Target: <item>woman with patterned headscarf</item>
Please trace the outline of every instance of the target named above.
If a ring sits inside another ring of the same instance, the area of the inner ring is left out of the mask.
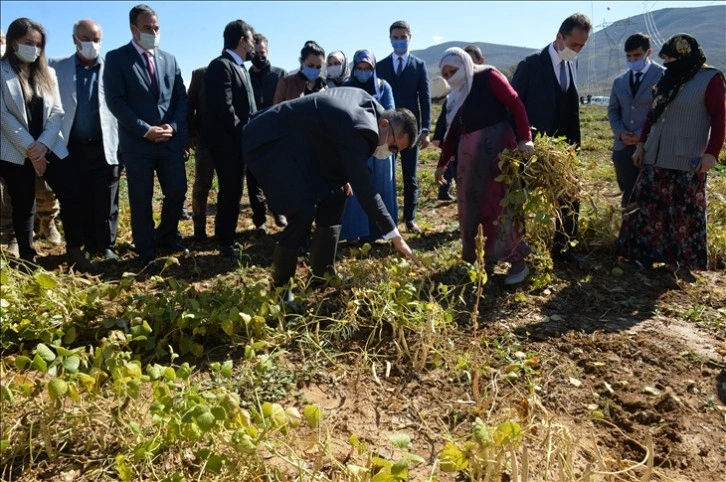
[[[457,196],[463,260],[472,263],[476,260],[475,239],[480,224],[486,237],[485,253],[486,263],[507,262],[512,264],[504,283],[510,285],[522,282],[530,272],[524,260],[530,251],[521,234],[517,220],[503,210],[500,204],[509,186],[495,180],[500,174],[498,155],[505,149],[519,148],[527,158],[535,152],[525,108],[515,91],[503,75],[491,65],[474,65],[469,54],[459,47],[445,50],[440,62],[441,75],[449,83],[451,90],[446,99],[446,131],[435,179],[441,184],[446,167],[454,156],[457,160]],[[508,112],[514,115],[517,132],[517,139],[508,121]]]
[[[371,95],[387,110],[395,108],[392,88],[388,82],[377,77],[375,70],[376,62],[375,56],[369,50],[359,50],[354,54],[352,75],[342,86],[361,88]],[[389,213],[394,220],[398,219],[395,173],[395,156],[389,156],[382,159],[371,157],[368,161],[368,166],[372,176],[375,188],[381,197]],[[350,241],[358,239],[369,241],[380,239],[382,235],[361,208],[354,194],[347,199],[343,220],[340,239]]]
[[[633,157],[634,163],[642,168],[634,189],[634,204],[626,208],[617,244],[617,251],[624,265],[635,267],[651,267],[654,262],[665,262],[672,270],[689,275],[689,269],[708,269],[706,199],[705,195],[707,172],[715,166],[723,143],[726,130],[726,105],[723,73],[705,64],[706,56],[695,38],[685,34],[677,34],[666,41],[659,54],[667,71],[654,88],[652,107]]]
[[[329,54],[326,61],[326,68],[327,74],[326,81],[328,88],[340,87],[344,82],[348,80],[350,74],[350,70],[347,58],[344,52],[340,51],[334,51]]]

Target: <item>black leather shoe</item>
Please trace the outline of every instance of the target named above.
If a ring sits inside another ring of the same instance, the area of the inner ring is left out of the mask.
[[[447,193],[441,193],[438,195],[437,200],[442,201],[452,201],[455,199],[450,193],[446,192]]]
[[[420,234],[424,231],[418,225],[415,221],[407,221],[406,223],[406,227],[407,231],[418,234]]]
[[[591,264],[587,259],[577,254],[570,249],[564,252],[552,253],[552,257],[553,261],[557,261],[570,263],[579,267],[585,267]]]
[[[256,234],[262,236],[264,236],[268,234],[266,223],[265,225],[264,223],[257,226],[256,225],[255,232]]]
[[[172,242],[160,243],[159,247],[167,250],[173,253],[186,255],[190,253],[189,249],[178,241],[170,241]]]
[[[281,227],[286,227],[288,223],[286,217],[283,215],[275,215],[274,218],[276,226]]]
[[[110,260],[117,261],[120,259],[118,255],[112,250],[108,248],[101,251],[100,256],[106,260]]]

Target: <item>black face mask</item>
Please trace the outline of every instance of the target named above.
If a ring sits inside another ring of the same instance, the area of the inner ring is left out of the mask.
[[[687,63],[687,59],[682,58],[677,60],[672,61],[663,65],[666,69],[667,74],[675,79],[679,79],[688,71],[691,66]]]
[[[256,55],[251,59],[252,63],[252,65],[256,68],[262,70],[264,69],[270,65],[270,63],[266,56]]]

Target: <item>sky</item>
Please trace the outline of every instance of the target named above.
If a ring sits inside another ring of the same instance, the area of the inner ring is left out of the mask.
[[[161,33],[160,48],[176,56],[184,80],[187,85],[193,70],[206,65],[222,51],[222,34],[226,23],[241,18],[269,39],[269,57],[273,65],[289,70],[298,69],[300,50],[307,40],[316,40],[328,52],[342,49],[350,60],[355,50],[368,49],[380,60],[391,53],[388,28],[395,20],[406,20],[412,27],[411,51],[449,41],[484,42],[540,49],[553,40],[563,19],[578,11],[589,15],[596,30],[618,20],[666,8],[723,5],[726,1],[544,1],[538,2],[520,1],[498,2],[418,1],[357,2],[273,1],[158,1],[148,0],[127,1],[14,1],[1,0],[0,5],[0,27],[4,32],[15,18],[27,17],[43,25],[48,37],[46,52],[47,57],[67,56],[75,51],[71,38],[73,23],[80,19],[89,18],[100,24],[104,32],[102,53],[119,47],[131,40],[128,18],[130,8],[144,1],[157,12]]]

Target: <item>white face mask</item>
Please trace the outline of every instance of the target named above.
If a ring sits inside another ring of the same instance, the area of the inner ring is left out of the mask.
[[[24,44],[18,44],[16,49],[15,54],[20,61],[28,63],[33,63],[40,56],[41,48],[30,45]]]
[[[387,143],[382,145],[377,146],[372,156],[378,159],[385,159],[389,158],[392,154]]]
[[[342,66],[340,65],[335,65],[327,67],[327,74],[329,78],[335,79],[339,78],[342,73]]]
[[[160,33],[152,34],[140,32],[139,40],[138,43],[141,48],[147,51],[152,50],[159,47],[160,41]]]
[[[99,56],[101,48],[101,42],[87,42],[81,41],[76,38],[76,39],[80,45],[80,47],[77,46],[77,50],[80,55],[85,59],[90,60],[95,60]]]
[[[0,57],[4,56],[6,50],[6,46],[5,44],[1,44],[0,47]]]
[[[561,60],[568,61],[574,61],[577,57],[578,53],[571,49],[566,46],[565,46],[563,50],[558,52]]]
[[[447,81],[451,89],[458,89],[465,85],[466,81],[466,73],[464,68],[459,68],[455,74],[450,77]]]

